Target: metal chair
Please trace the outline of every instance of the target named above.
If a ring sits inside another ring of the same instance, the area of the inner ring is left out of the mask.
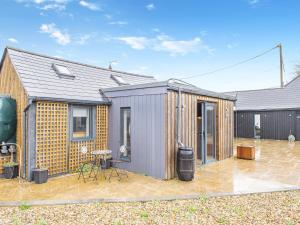
[[[79,152],[84,158],[84,160],[79,167],[78,170],[79,173],[78,180],[82,177],[84,181],[85,184],[86,180],[87,179],[92,177],[95,181],[97,178],[98,168],[97,164],[96,159],[94,160],[90,160],[90,158],[88,154],[88,151],[86,146],[82,146]],[[88,177],[85,177],[85,173],[87,173],[89,169],[89,175]],[[79,160],[79,153],[78,155],[78,162]],[[93,172],[93,177],[91,176]]]
[[[111,163],[111,171],[109,175],[108,180],[110,181],[112,177],[117,177],[120,182],[123,176],[128,178],[128,176],[127,171],[119,169],[118,166],[120,164],[126,163],[126,161],[119,159],[113,159],[109,160]],[[125,147],[124,145],[120,147],[120,153],[124,153],[124,151],[127,151],[126,146]]]

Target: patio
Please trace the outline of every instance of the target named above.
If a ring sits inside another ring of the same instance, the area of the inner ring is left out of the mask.
[[[256,161],[241,160],[234,158],[228,159],[201,167],[196,169],[195,179],[191,182],[183,182],[176,179],[167,181],[159,180],[147,176],[131,173],[129,173],[129,179],[126,178],[119,182],[116,178],[109,182],[100,177],[97,181],[89,181],[85,183],[81,180],[77,181],[77,175],[69,175],[52,178],[46,183],[39,185],[23,181],[19,183],[19,179],[11,180],[0,179],[0,186],[1,187],[0,198],[2,204],[6,202],[43,200],[56,201],[92,200],[99,199],[109,200],[116,199],[122,200],[139,199],[157,199],[178,196],[188,196],[198,195],[202,193],[209,194],[215,194],[226,193],[234,194],[260,192],[273,191],[285,189],[295,189],[300,187],[300,179],[299,175],[300,167],[300,142],[290,143],[286,141],[260,140],[248,139],[237,139],[234,144],[250,144],[256,146]]]

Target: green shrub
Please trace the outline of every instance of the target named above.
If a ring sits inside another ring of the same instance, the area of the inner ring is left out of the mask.
[[[14,162],[8,162],[2,165],[5,167],[13,167],[18,165],[18,163]]]
[[[198,198],[201,203],[205,203],[208,199],[208,196],[204,194],[200,194],[199,198]]]
[[[20,210],[25,211],[23,210],[28,210],[31,206],[26,203],[27,202],[22,202],[22,203],[19,207]]]
[[[189,213],[194,214],[197,210],[196,206],[188,206],[188,208],[187,208]]]
[[[140,214],[141,218],[148,218],[149,215],[148,214],[146,211],[142,211]]]
[[[36,224],[37,225],[47,225],[47,223],[43,218],[39,220]]]
[[[19,218],[18,220],[15,216],[13,220],[13,225],[22,225],[22,224],[19,220]]]

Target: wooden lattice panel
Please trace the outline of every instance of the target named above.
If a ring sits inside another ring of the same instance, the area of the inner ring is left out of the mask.
[[[89,140],[91,141],[73,141],[71,142],[69,160],[69,166],[70,172],[76,172],[78,168],[81,163],[92,159],[91,151],[95,150],[95,141],[93,140]],[[81,152],[81,148],[85,146],[88,150],[87,154],[82,154]]]
[[[97,105],[97,110],[96,133],[96,145],[97,149],[107,149],[108,145],[108,106],[103,105],[99,105],[98,107]]]
[[[36,117],[36,167],[47,167],[50,175],[58,174],[67,172],[67,148],[68,106],[66,103],[52,102],[41,102],[37,102]]]
[[[9,156],[0,156],[0,174],[3,174],[4,172],[3,165],[8,162],[10,161],[11,157]]]

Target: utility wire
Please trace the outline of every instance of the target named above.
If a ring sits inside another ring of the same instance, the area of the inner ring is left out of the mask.
[[[260,57],[272,51],[277,48],[278,48],[278,45],[274,47],[255,56],[244,60],[231,65],[227,66],[214,70],[204,73],[187,77],[182,77],[177,79],[183,79],[183,80],[187,79],[191,79],[192,78],[204,76],[208,75],[225,70],[235,67],[248,62]]]

